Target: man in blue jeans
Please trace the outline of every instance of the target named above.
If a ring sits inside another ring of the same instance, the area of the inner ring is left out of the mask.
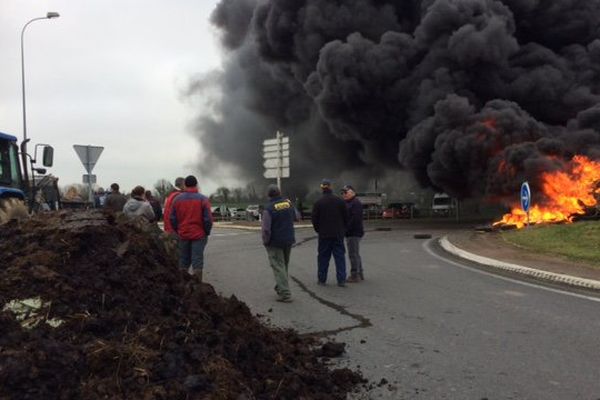
[[[207,197],[199,193],[197,186],[198,182],[194,176],[190,175],[184,179],[184,191],[175,197],[171,206],[170,221],[174,231],[176,232],[179,238],[180,262],[180,267],[187,269],[190,274],[196,276],[201,283],[202,279],[204,262],[204,250],[213,224],[210,203]]]
[[[321,286],[326,284],[330,258],[333,253],[336,268],[336,276],[338,286],[344,287],[346,282],[346,269],[344,239],[348,222],[348,213],[345,201],[333,194],[330,180],[324,179],[320,186],[323,194],[321,198],[314,204],[312,212],[312,223],[315,230],[318,234],[318,282]]]

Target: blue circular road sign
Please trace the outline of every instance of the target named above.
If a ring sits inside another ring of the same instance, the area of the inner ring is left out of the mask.
[[[522,209],[526,212],[528,212],[531,204],[531,191],[528,182],[524,182],[521,186],[520,194],[520,198]]]

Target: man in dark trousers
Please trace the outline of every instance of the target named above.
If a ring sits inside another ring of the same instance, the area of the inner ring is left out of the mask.
[[[197,178],[191,175],[185,178],[184,182],[185,190],[174,198],[171,209],[170,220],[172,228],[177,234],[179,238],[180,262],[180,267],[187,269],[190,274],[196,276],[201,283],[203,277],[204,257],[204,250],[213,225],[210,202],[207,197],[199,193],[197,185]]]
[[[314,204],[312,212],[312,223],[315,230],[318,234],[318,282],[321,286],[326,284],[330,258],[333,253],[336,268],[336,276],[338,286],[344,287],[346,280],[346,270],[344,240],[348,222],[348,214],[345,202],[341,199],[333,194],[330,180],[324,179],[320,186],[323,193],[322,197]]]
[[[288,270],[291,248],[295,241],[294,224],[299,218],[297,213],[290,200],[281,196],[280,189],[275,185],[269,185],[268,190],[269,204],[266,205],[262,217],[262,237],[274,275],[276,283],[275,289],[278,295],[277,301],[284,302],[292,302],[291,293],[289,288],[288,275]]]
[[[363,207],[361,202],[356,196],[354,188],[350,185],[345,185],[341,192],[347,206],[349,217],[348,227],[346,233],[346,242],[351,268],[351,272],[350,276],[346,281],[350,283],[357,283],[364,279],[362,266],[362,262],[359,251],[359,244],[361,239],[364,235],[363,220]]]

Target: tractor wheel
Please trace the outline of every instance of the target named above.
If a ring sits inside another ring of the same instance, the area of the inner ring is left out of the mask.
[[[5,198],[0,200],[0,224],[3,224],[11,220],[15,219],[20,220],[25,219],[29,217],[29,213],[27,207],[23,201],[17,198]]]

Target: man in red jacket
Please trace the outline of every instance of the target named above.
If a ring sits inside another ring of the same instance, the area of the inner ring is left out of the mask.
[[[185,190],[175,197],[172,204],[172,209],[170,213],[170,221],[173,229],[177,234],[179,238],[180,260],[180,267],[186,268],[191,275],[196,275],[200,282],[202,280],[204,261],[204,250],[213,224],[210,203],[207,197],[198,192],[196,177],[190,175],[184,179]]]

